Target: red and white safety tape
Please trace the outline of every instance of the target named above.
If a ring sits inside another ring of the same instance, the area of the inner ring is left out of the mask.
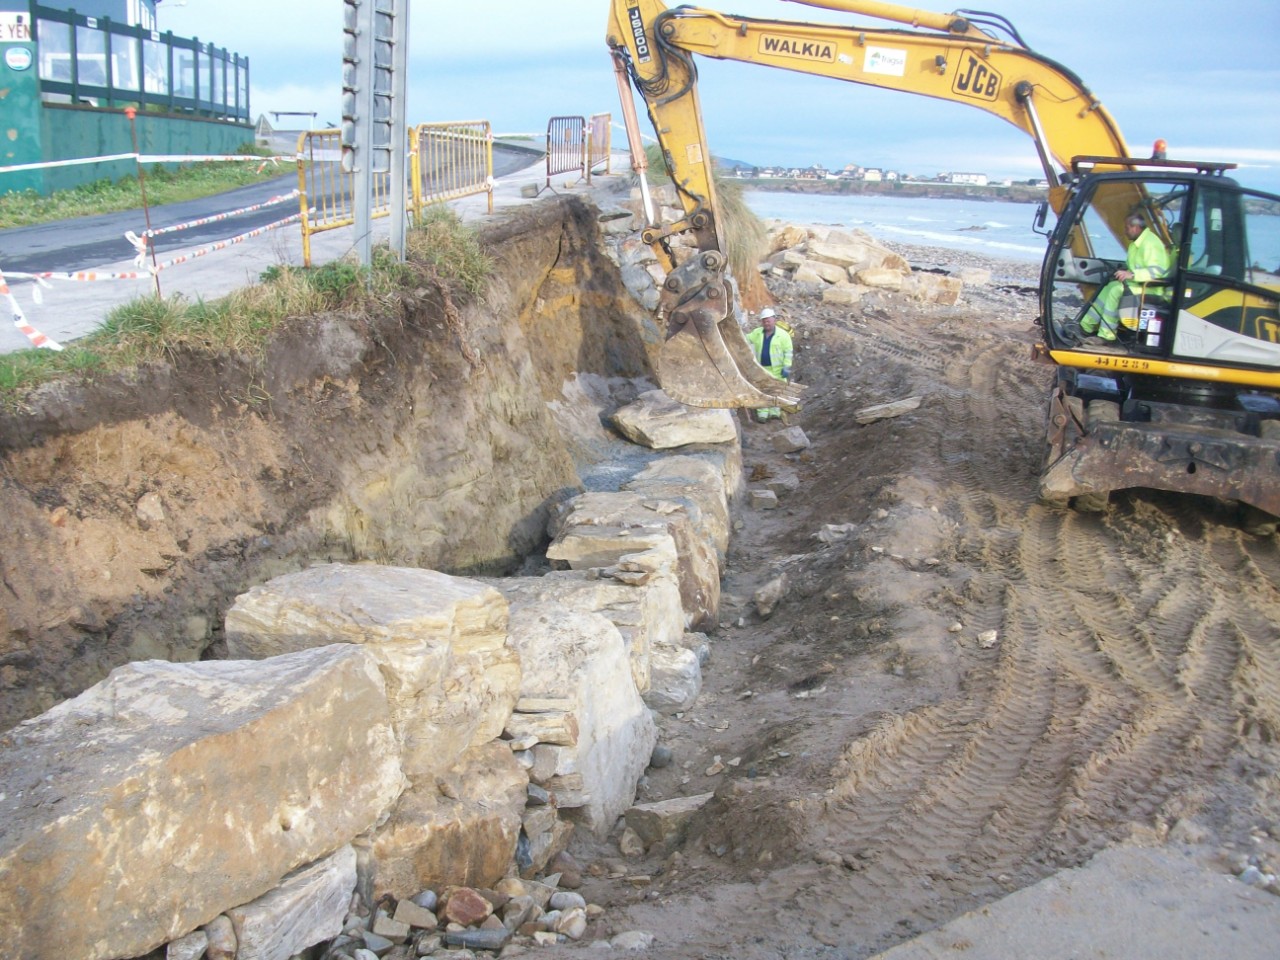
[[[64,348],[55,341],[31,326],[16,299],[8,287],[4,274],[0,270],[0,295],[4,296],[10,304],[13,322],[17,329],[27,337],[34,347],[49,349],[55,351],[60,351]]]

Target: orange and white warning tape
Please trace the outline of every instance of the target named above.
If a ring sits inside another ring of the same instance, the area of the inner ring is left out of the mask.
[[[46,280],[56,280],[80,282],[90,282],[116,280],[130,280],[145,279],[150,277],[150,273],[146,271],[112,272],[84,271],[77,272],[40,272],[36,273],[22,272],[12,272],[8,276],[12,278],[27,279],[39,282]]]
[[[134,153],[123,153],[111,155],[11,165],[0,165],[0,173],[16,172],[132,159],[139,163],[186,163],[209,162],[255,162],[260,164],[260,170],[268,164],[278,165],[280,161],[293,162],[295,158],[287,156],[278,156],[264,157],[253,155],[149,155]]]
[[[146,231],[140,236],[132,231],[125,233],[125,239],[134,247],[135,253],[134,265],[144,269],[152,238],[164,234],[176,232],[228,219],[272,206],[293,201],[299,196],[300,191],[296,189],[289,193],[271,198],[258,204],[178,224]]]
[[[263,234],[269,231],[297,221],[301,219],[301,214],[297,214],[254,230],[214,244],[193,252],[179,256],[158,264],[152,268],[153,272],[158,272],[176,265],[187,262]]]
[[[153,237],[168,233],[175,232],[223,220],[294,200],[299,196],[300,191],[295,189],[289,193],[274,197],[254,205],[170,226],[148,230],[142,235],[146,237]]]
[[[10,304],[13,322],[17,329],[27,337],[34,347],[49,349],[55,351],[60,351],[64,348],[58,343],[31,326],[16,299],[8,287],[4,274],[0,270],[0,296],[4,296]]]

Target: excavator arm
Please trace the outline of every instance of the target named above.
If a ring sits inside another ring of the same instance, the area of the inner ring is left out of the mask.
[[[658,375],[669,395],[692,406],[757,407],[796,403],[801,387],[774,380],[759,367],[732,313],[732,295],[724,277],[726,260],[710,156],[698,98],[696,56],[751,63],[967,104],[1002,118],[1031,136],[1050,185],[1050,204],[1059,212],[1067,195],[1060,178],[1075,156],[1128,157],[1128,150],[1114,120],[1073,72],[1026,47],[1010,24],[996,15],[975,13],[937,14],[888,3],[853,0],[791,0],[798,3],[888,20],[904,26],[847,26],[740,17],[691,6],[668,8],[659,0],[612,0],[607,40],[613,54],[635,167],[643,172],[644,164],[630,85],[642,96],[685,215],[675,223],[660,225],[645,194],[648,225],[642,235],[669,270],[659,308],[668,325]],[[1124,214],[1143,199],[1131,187],[1117,186],[1114,202],[1106,205],[1113,230],[1121,237]],[[692,236],[698,255],[676,266],[667,238],[686,231]]]

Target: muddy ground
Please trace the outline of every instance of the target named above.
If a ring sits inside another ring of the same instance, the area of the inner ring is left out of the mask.
[[[774,453],[771,440],[785,425],[743,423],[745,463],[753,484],[794,474],[799,484],[772,512],[740,506],[702,696],[689,711],[660,723],[674,762],[645,776],[640,801],[715,791],[681,847],[626,859],[616,844],[576,837],[571,850],[587,868],[584,895],[607,908],[602,933],[640,928],[659,935],[651,958],[864,958],[1123,841],[1177,844],[1219,872],[1280,869],[1280,543],[1243,534],[1227,504],[1149,492],[1122,493],[1101,516],[1042,507],[1034,501],[1050,368],[1032,363],[1032,268],[990,262],[997,281],[944,308],[876,294],[855,307],[830,307],[798,289],[773,288],[797,335],[796,377],[812,387],[803,411],[790,418],[813,442],[802,455]],[[216,656],[220,614],[234,593],[304,560],[361,557],[466,572],[514,572],[564,483],[565,464],[555,463],[512,506],[503,506],[551,426],[544,410],[503,394],[515,377],[538,382],[547,401],[574,367],[635,375],[644,348],[618,316],[612,340],[591,339],[621,288],[596,253],[570,263],[562,251],[589,246],[572,215],[534,240],[501,247],[520,279],[498,297],[500,320],[472,331],[486,368],[467,362],[441,325],[413,311],[373,325],[375,347],[354,347],[340,324],[322,371],[284,371],[267,384],[224,366],[204,393],[182,383],[142,383],[134,396],[215,397],[214,408],[170,409],[162,397],[134,432],[114,433],[95,423],[46,425],[2,479],[8,504],[0,679],[9,691],[44,685],[9,724],[87,686],[123,658]],[[485,525],[424,517],[424,505],[451,498],[475,513],[478,489],[513,516],[493,525],[524,534],[480,549],[463,535]],[[531,370],[520,340],[555,315],[563,356],[536,349]],[[916,411],[859,427],[855,410],[918,395]],[[905,251],[917,268],[975,265],[974,258],[919,248]],[[769,619],[761,619],[752,596],[781,576],[786,590]],[[443,418],[457,424],[452,450],[426,442]],[[33,649],[59,643],[47,672],[33,666]],[[482,407],[461,407],[463,383]],[[423,528],[398,540],[397,522]]]
[[[794,472],[801,484],[774,512],[741,511],[724,585],[726,601],[699,702],[661,727],[675,763],[647,774],[640,800],[716,792],[682,848],[627,861],[613,844],[580,843],[575,852],[594,866],[587,899],[607,904],[614,929],[643,928],[659,936],[654,958],[863,958],[1122,842],[1174,844],[1216,871],[1238,873],[1250,861],[1271,872],[1280,866],[1280,777],[1274,738],[1280,730],[1280,543],[1243,534],[1229,504],[1150,492],[1123,492],[1102,516],[1046,508],[1034,500],[1050,369],[1030,361],[1035,311],[1032,267],[995,262],[993,286],[969,289],[956,307],[927,306],[889,297],[834,309],[794,290],[773,287],[798,334],[797,377],[813,388],[797,423],[814,443],[799,457],[771,451],[779,423],[745,425],[745,463],[754,482]],[[864,426],[853,421],[860,407],[921,396],[917,411]],[[760,619],[750,598],[781,575],[786,595],[768,620]],[[918,269],[974,259],[927,249],[904,249]]]

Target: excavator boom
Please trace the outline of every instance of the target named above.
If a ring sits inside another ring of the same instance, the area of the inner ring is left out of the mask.
[[[861,14],[906,26],[851,26],[747,18],[689,6],[669,8],[659,0],[612,0],[608,36],[619,78],[629,78],[645,104],[685,216],[674,223],[659,225],[646,197],[649,224],[643,234],[669,272],[660,307],[668,331],[659,364],[664,389],[674,398],[691,405],[727,407],[788,406],[798,401],[803,387],[774,380],[758,366],[733,313],[733,299],[723,275],[727,258],[712,167],[698,98],[695,56],[751,63],[969,104],[1016,125],[1033,138],[1051,185],[1051,202],[1058,210],[1065,196],[1058,174],[1079,154],[1127,156],[1127,147],[1109,114],[1073,73],[1024,47],[1015,37],[1002,41],[961,15],[929,13],[889,3],[852,0],[791,0],[806,5]],[[678,270],[667,240],[680,232],[691,235],[698,254],[720,255],[685,271]],[[623,112],[629,131],[637,127],[633,100],[620,79]],[[634,155],[640,151],[638,135],[629,137]],[[1109,226],[1123,236],[1122,218]],[[633,156],[638,169],[645,165],[641,156]]]

